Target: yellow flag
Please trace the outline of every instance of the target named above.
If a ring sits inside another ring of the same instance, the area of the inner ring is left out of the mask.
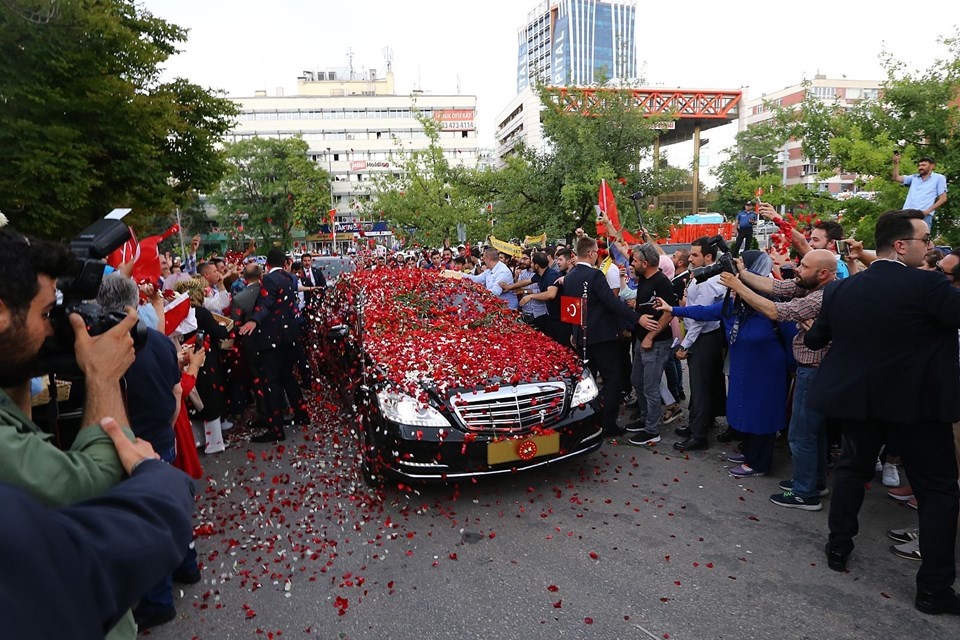
[[[545,232],[537,236],[525,236],[524,245],[529,247],[535,245],[542,247],[546,245],[547,236]]]
[[[489,236],[490,245],[498,251],[502,253],[516,257],[522,255],[522,248],[505,241],[499,240],[492,236]]]

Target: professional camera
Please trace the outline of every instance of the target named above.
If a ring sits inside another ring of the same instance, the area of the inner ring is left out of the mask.
[[[738,269],[727,245],[721,235],[716,235],[708,240],[710,246],[716,247],[718,256],[713,264],[702,267],[692,269],[691,274],[697,283],[701,283],[716,275],[725,272],[737,275]]]
[[[70,241],[70,248],[76,258],[75,269],[68,275],[58,279],[58,304],[51,310],[50,317],[54,335],[45,344],[40,354],[40,369],[45,373],[80,375],[80,371],[74,355],[75,334],[68,318],[71,313],[77,313],[83,318],[89,334],[98,335],[106,332],[124,319],[126,314],[113,312],[107,313],[93,302],[99,291],[106,265],[102,260],[130,239],[130,229],[118,219],[103,218],[88,227]],[[131,331],[135,349],[141,348],[146,342],[146,326],[139,322]]]

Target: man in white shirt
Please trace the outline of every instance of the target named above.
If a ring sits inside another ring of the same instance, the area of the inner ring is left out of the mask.
[[[230,296],[225,287],[223,281],[223,276],[217,268],[215,264],[211,262],[205,262],[198,266],[198,272],[206,281],[208,285],[203,305],[207,309],[212,312],[223,315],[224,310],[230,305]]]
[[[893,157],[892,179],[910,188],[903,205],[902,209],[916,209],[922,212],[928,229],[932,228],[934,212],[947,201],[947,185],[945,176],[932,171],[936,163],[931,157],[925,156],[919,159],[917,173],[905,176],[899,174],[900,153],[896,152]]]
[[[690,402],[689,433],[681,432],[687,438],[674,444],[675,449],[684,451],[705,449],[709,446],[706,435],[715,418],[725,413],[725,391],[723,371],[723,351],[725,340],[719,321],[700,321],[684,318],[686,333],[675,356],[681,360],[689,358]],[[702,282],[691,279],[686,292],[686,306],[707,306],[723,300],[727,289],[720,283],[718,274]],[[717,247],[705,236],[692,241],[689,258],[691,266],[695,269],[713,265],[717,255]]]
[[[464,274],[464,276],[472,281],[483,285],[486,289],[505,302],[510,309],[516,310],[518,306],[518,299],[515,294],[504,290],[503,285],[508,285],[514,282],[513,276],[509,268],[499,260],[499,253],[495,248],[489,247],[483,251],[483,263],[486,268],[481,274],[474,275]]]

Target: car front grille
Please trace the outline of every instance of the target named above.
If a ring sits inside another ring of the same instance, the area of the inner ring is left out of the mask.
[[[501,387],[496,391],[479,391],[457,394],[449,400],[455,413],[468,432],[502,434],[527,432],[534,427],[547,428],[558,422],[565,408],[566,386],[563,382],[550,382]]]

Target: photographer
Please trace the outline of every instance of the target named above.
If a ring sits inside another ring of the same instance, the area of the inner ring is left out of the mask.
[[[676,356],[678,360],[688,359],[690,387],[691,391],[689,425],[688,429],[680,431],[679,435],[687,435],[684,440],[674,443],[674,448],[678,450],[699,450],[708,448],[707,431],[718,415],[724,415],[726,394],[723,370],[724,350],[724,339],[719,320],[705,321],[683,318],[686,333],[681,341]],[[686,291],[686,306],[709,306],[722,301],[727,292],[716,274],[701,282],[691,278]],[[718,255],[718,246],[711,239],[705,236],[692,241],[689,257],[693,269],[712,268]]]
[[[814,511],[822,509],[820,497],[826,494],[826,467],[827,447],[826,416],[808,407],[807,396],[827,349],[809,350],[803,343],[805,332],[802,327],[792,342],[793,354],[798,364],[789,431],[789,441],[794,468],[793,479],[782,481],[779,485],[783,492],[771,496],[771,501],[778,506]],[[766,278],[741,270],[738,277],[728,273],[721,274],[721,281],[754,309],[771,320],[782,322],[792,321],[802,323],[814,320],[820,312],[824,287],[835,281],[837,262],[832,253],[825,250],[812,250],[801,259],[796,277],[791,281],[782,281]],[[772,295],[789,301],[776,303],[764,295]]]
[[[765,475],[771,464],[776,433],[785,427],[788,358],[782,342],[783,337],[779,326],[760,314],[739,297],[728,297],[709,306],[672,307],[659,297],[656,302],[657,307],[680,317],[708,321],[720,320],[727,335],[730,359],[729,388],[727,398],[727,417],[731,426],[744,434],[743,455],[730,455],[727,460],[738,465],[727,469],[732,476],[739,478]],[[743,253],[743,264],[751,273],[763,278],[770,277],[772,266],[771,258],[761,251],[750,250]]]
[[[0,255],[8,257],[0,262],[0,479],[24,490],[42,504],[54,507],[100,495],[123,478],[123,469],[112,441],[99,425],[102,419],[112,416],[122,425],[128,424],[120,387],[120,379],[134,360],[132,329],[138,320],[135,310],[129,308],[127,317],[105,333],[91,338],[80,315],[72,314],[68,319],[75,334],[75,358],[85,377],[87,394],[82,428],[69,450],[58,450],[30,419],[31,411],[29,379],[37,373],[39,352],[45,340],[54,334],[49,315],[56,305],[56,278],[66,275],[76,260],[65,246],[28,238],[8,228],[0,230]],[[133,638],[137,632],[132,617],[127,614],[112,630],[110,638]]]

